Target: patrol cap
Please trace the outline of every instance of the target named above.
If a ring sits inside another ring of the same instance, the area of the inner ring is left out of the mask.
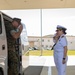
[[[60,30],[64,30],[64,31],[68,29],[60,25],[57,25],[57,31],[59,29]]]

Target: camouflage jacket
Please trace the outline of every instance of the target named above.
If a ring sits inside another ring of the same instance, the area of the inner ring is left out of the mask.
[[[6,28],[6,32],[7,40],[7,44],[8,48],[12,48],[16,45],[15,44],[16,39],[12,37],[14,36],[11,35],[11,31],[14,30],[14,29],[11,23],[7,23]]]

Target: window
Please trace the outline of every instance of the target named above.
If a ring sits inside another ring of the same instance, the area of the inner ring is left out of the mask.
[[[44,47],[44,45],[41,46]]]
[[[71,43],[72,45],[72,42]]]
[[[1,15],[0,16],[0,35],[2,32],[2,26]]]
[[[42,39],[42,42],[44,42],[44,39]]]
[[[50,40],[47,41],[50,42]]]
[[[39,42],[39,39],[36,41]]]

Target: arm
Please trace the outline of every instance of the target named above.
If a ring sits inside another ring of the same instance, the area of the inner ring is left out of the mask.
[[[22,31],[23,27],[21,24],[18,29],[18,33],[17,31],[13,32],[14,31],[11,32],[12,36],[16,39],[19,38],[20,35]]]
[[[63,58],[66,58],[67,54],[67,49],[68,51],[67,46],[65,46],[64,49],[64,54]]]
[[[67,40],[64,36],[62,39],[62,43],[61,43],[64,49],[62,62],[64,65],[66,63],[67,51],[68,51],[67,46]]]
[[[68,50],[66,45],[64,48],[64,54],[62,63],[65,64],[66,63],[67,51]]]

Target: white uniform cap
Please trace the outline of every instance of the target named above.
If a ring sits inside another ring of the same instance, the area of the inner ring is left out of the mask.
[[[68,29],[60,25],[57,25],[57,29],[67,30]]]

